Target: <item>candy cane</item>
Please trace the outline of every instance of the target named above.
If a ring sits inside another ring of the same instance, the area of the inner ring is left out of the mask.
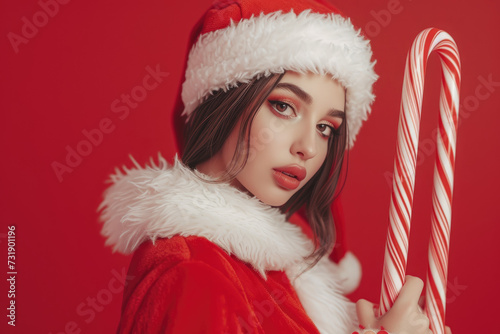
[[[442,68],[442,80],[441,84],[439,130],[437,137],[437,155],[434,173],[434,185],[432,197],[433,205],[431,235],[429,249],[429,263],[426,287],[426,312],[430,322],[430,328],[434,334],[444,334],[444,325],[447,275],[453,184],[459,104],[460,70],[460,61],[457,48],[451,36],[443,31],[432,28],[423,31],[417,36],[408,54],[405,71],[400,116],[398,130],[398,141],[394,168],[393,187],[390,208],[390,223],[385,251],[380,308],[380,316],[388,311],[393,304],[404,282],[407,262],[408,246],[413,199],[418,142],[425,71],[428,57],[435,50],[440,57]]]

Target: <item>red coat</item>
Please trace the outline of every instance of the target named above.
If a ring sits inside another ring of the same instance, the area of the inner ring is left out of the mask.
[[[158,240],[154,246],[151,242],[144,242],[134,254],[129,272],[134,278],[125,290],[119,333],[318,333],[317,329],[305,312],[286,274],[281,271],[267,271],[267,281],[252,268],[234,256],[229,255],[219,247],[204,238],[176,236],[172,238]]]
[[[129,270],[132,279],[125,289],[118,333],[350,333],[357,322],[354,305],[343,296],[344,284],[349,278],[342,269],[325,257],[311,269],[303,272],[307,265],[303,259],[311,252],[312,244],[299,227],[287,222],[282,214],[228,185],[205,183],[191,171],[177,162],[172,168],[161,159],[159,167],[128,170],[126,175],[119,174],[111,177],[114,183],[107,192],[102,205],[103,233],[114,248],[126,254],[135,251]]]

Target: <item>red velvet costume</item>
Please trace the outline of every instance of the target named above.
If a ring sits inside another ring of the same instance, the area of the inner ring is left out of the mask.
[[[129,271],[135,278],[127,288],[124,297],[124,305],[119,333],[277,333],[319,333],[305,312],[287,276],[281,271],[268,271],[266,281],[244,262],[229,254],[205,238],[176,236],[170,239],[159,239],[154,246],[149,242],[143,243],[136,252]]]
[[[308,264],[303,260],[312,250],[312,243],[299,227],[286,221],[283,214],[227,184],[212,184],[202,181],[206,176],[192,171],[179,162],[169,167],[162,158],[158,166],[128,170],[125,175],[120,173],[112,177],[114,183],[107,192],[103,204],[102,218],[104,222],[103,232],[115,249],[125,253],[135,252],[128,275],[132,278],[125,289],[119,333],[319,333],[349,333],[357,322],[354,305],[342,295],[349,280],[344,270],[325,257],[312,268],[302,273]]]

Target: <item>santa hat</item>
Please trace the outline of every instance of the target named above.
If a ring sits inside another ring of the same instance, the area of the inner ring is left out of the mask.
[[[310,72],[325,75],[330,75],[341,83],[346,90],[346,116],[348,131],[348,147],[351,148],[363,122],[370,112],[374,98],[372,87],[377,78],[373,69],[372,54],[369,42],[338,9],[326,1],[318,0],[216,0],[206,13],[196,24],[191,34],[183,80],[174,112],[174,120],[178,150],[182,152],[184,127],[193,110],[212,93],[219,90],[226,90],[256,78],[282,73],[288,70],[303,73]],[[339,262],[347,257],[343,232],[343,217],[340,204],[336,202],[334,212],[337,241],[332,258]],[[359,264],[351,263],[348,267],[354,266],[359,271]],[[359,277],[351,277],[352,281],[359,281]]]

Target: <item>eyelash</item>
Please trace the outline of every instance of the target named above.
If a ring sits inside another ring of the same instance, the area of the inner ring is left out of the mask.
[[[330,135],[326,135],[322,132],[320,132],[320,133],[323,138],[327,138],[336,136],[339,130],[330,125],[323,123],[317,125],[324,125],[331,129],[329,130],[331,131]]]
[[[292,110],[294,115],[296,115],[295,109],[288,103],[282,101],[276,100],[270,100],[268,101],[274,110],[274,111],[280,115],[280,117],[285,117],[283,118],[289,119],[293,117],[294,116],[289,116],[285,115],[280,111],[276,109],[277,104],[278,105],[283,105]],[[327,138],[332,137],[336,135],[338,131],[334,126],[328,124],[322,123],[321,123],[317,125],[324,125],[330,128],[331,133],[330,135],[326,135],[322,132],[320,132],[320,134],[323,138]]]
[[[295,109],[288,103],[282,101],[276,100],[269,100],[269,102],[273,109],[281,116],[287,118],[291,118],[291,116],[284,115],[283,112],[280,111],[276,109],[276,106],[279,105],[284,105],[292,110],[294,115],[296,115]]]

